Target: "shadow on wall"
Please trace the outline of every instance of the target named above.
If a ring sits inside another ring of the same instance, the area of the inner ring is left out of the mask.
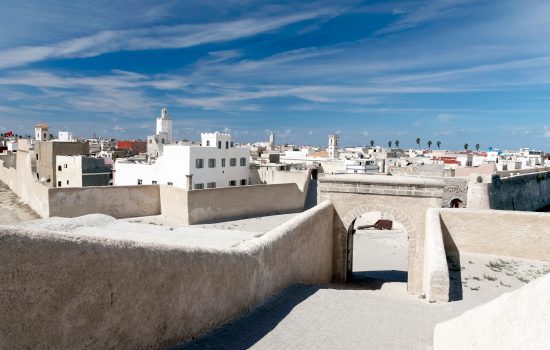
[[[440,218],[442,232],[443,236],[444,244],[446,248],[445,251],[447,260],[447,264],[449,273],[449,302],[463,300],[462,279],[461,272],[462,268],[459,251],[455,243],[449,233],[444,221]]]
[[[248,349],[264,337],[276,327],[282,319],[286,317],[294,307],[298,305],[309,297],[317,292],[320,288],[316,286],[306,285],[294,285],[289,287],[249,313],[238,319],[231,321],[220,327],[195,340],[174,348],[171,350],[187,350],[211,348],[216,349],[229,349],[240,350]]]
[[[385,283],[396,282],[400,282],[407,283],[408,279],[408,271],[390,270],[370,271],[354,271],[349,282],[347,284],[345,289],[380,290]]]

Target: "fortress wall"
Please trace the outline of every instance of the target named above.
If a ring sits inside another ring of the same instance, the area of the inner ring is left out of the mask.
[[[49,216],[72,217],[95,213],[99,213],[108,215],[118,218],[123,218],[156,215],[161,214],[160,193],[159,185],[143,185],[141,186],[107,186],[72,188],[49,188]]]
[[[550,214],[541,213],[493,210],[454,209],[440,209],[441,225],[446,251],[454,251],[507,256],[528,259],[550,261]]]
[[[22,146],[16,156],[16,167],[4,167],[5,163],[0,159],[0,180],[8,186],[19,198],[36,212],[40,216],[44,218],[49,216],[48,196],[48,187],[35,180],[31,171],[31,158],[32,154]]]
[[[440,218],[439,209],[433,208],[426,209],[425,237],[424,240],[424,255],[423,278],[423,292],[429,302],[445,302],[449,301],[450,278],[447,263]]]
[[[232,219],[297,212],[303,211],[306,193],[301,191],[295,183],[287,184],[259,185],[237,187],[231,187],[188,191],[187,196],[188,224],[195,224],[213,222]],[[179,219],[183,216],[179,215],[172,217],[174,209],[169,209],[171,205],[178,205],[178,203],[162,202],[166,204],[164,214],[171,218]]]
[[[56,348],[75,349],[98,348],[137,349],[162,349],[179,344],[241,315],[292,283],[329,283],[332,275],[332,229],[333,207],[328,201],[299,215],[261,237],[228,249],[204,249],[182,246],[168,246],[132,241],[119,241],[81,236],[68,233],[0,226],[0,349],[35,348]]]
[[[489,188],[489,197],[491,209],[526,211],[536,211],[550,205],[550,171],[542,172],[515,176],[504,178],[497,176],[493,176],[491,185]]]

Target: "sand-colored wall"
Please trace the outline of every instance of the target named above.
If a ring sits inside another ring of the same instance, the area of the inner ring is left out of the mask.
[[[63,349],[164,349],[190,339],[249,310],[291,283],[330,283],[332,272],[332,204],[326,202],[299,215],[261,237],[233,248],[222,250],[140,244],[135,242],[106,240],[77,237],[67,233],[25,230],[0,225],[0,349],[42,348]]]
[[[467,311],[463,314],[450,320],[437,324],[434,331],[434,350],[457,350],[468,349],[491,350],[514,350],[518,349],[531,350],[548,349],[550,342],[550,319],[549,315],[550,299],[550,274],[534,281],[515,291],[503,295],[487,303]]]
[[[73,217],[96,213],[106,214],[118,218],[123,218],[156,215],[161,213],[159,185],[146,185],[142,186],[109,186],[74,188],[49,188],[49,213],[50,217],[58,216],[63,217]]]
[[[441,229],[441,223],[439,209],[433,208],[428,208],[426,212],[425,234],[424,241],[424,258],[423,281],[423,290],[427,300],[431,302],[445,302],[449,301],[450,278],[447,263],[443,237]]]
[[[539,210],[550,205],[550,171],[527,174],[504,178],[497,176],[493,176],[491,185],[489,189],[490,204],[492,209],[526,211],[534,211]]]
[[[297,184],[287,184],[259,185],[198,190],[188,191],[187,196],[188,224],[193,224],[213,222],[224,220],[296,212],[303,211],[306,193],[300,191]],[[169,216],[175,211],[171,209],[162,213],[174,219],[180,219],[181,215],[174,217]],[[175,202],[169,203],[162,208],[166,208],[170,205],[179,205]]]
[[[442,231],[446,250],[464,252],[498,255],[529,259],[550,261],[550,214],[544,213],[492,210],[454,209],[440,209]]]
[[[31,170],[33,153],[30,151],[26,140],[21,140],[19,150],[16,156],[16,168],[5,167],[0,159],[0,180],[8,186],[24,203],[28,205],[41,217],[49,217],[48,192],[48,187],[44,185],[34,178]]]

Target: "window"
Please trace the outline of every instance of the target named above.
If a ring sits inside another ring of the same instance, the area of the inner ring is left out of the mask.
[[[67,164],[64,164],[64,168],[67,168]]]
[[[61,181],[58,181],[58,187],[61,187]]]
[[[221,166],[224,167],[226,166],[226,160],[227,159],[223,158],[221,160]]]
[[[221,141],[218,141],[218,149],[221,149]]]
[[[246,166],[246,158],[242,157],[240,159],[240,166]]]
[[[60,164],[58,167],[58,171],[62,171],[62,168]]]
[[[234,146],[234,143],[232,141],[231,143],[231,148],[235,147]]]
[[[194,189],[204,189],[204,184],[202,183],[198,183],[194,185]]]
[[[149,144],[152,144],[152,139],[149,139]]]
[[[207,188],[216,188],[216,182],[210,182],[208,183],[207,184]]]
[[[229,147],[229,143],[227,140],[225,143],[225,148],[228,149]]]
[[[68,181],[67,179],[66,184],[69,185],[69,180]]]
[[[47,136],[46,132],[45,134],[44,132],[44,138],[48,137]]]
[[[138,179],[137,182],[138,185],[142,185],[142,179]]]
[[[230,158],[230,166],[236,166],[236,158]]]
[[[214,168],[216,165],[216,159],[212,158],[208,160],[208,167],[210,168]]]
[[[152,180],[152,183],[153,185],[158,183],[157,182],[156,180]]]
[[[169,186],[173,186],[173,182],[167,182],[168,187]]]
[[[165,144],[165,140],[163,137],[161,140],[162,145],[163,144]]]
[[[206,146],[210,146],[210,140],[207,140],[206,142]]]
[[[38,152],[36,155],[36,160],[40,159],[39,158]]]
[[[241,179],[240,181],[240,185],[243,186],[247,185],[247,180],[245,179]]]
[[[236,182],[237,184],[236,180],[232,180],[230,181],[229,182],[229,186],[236,186]]]
[[[196,168],[203,168],[203,159],[196,159]]]

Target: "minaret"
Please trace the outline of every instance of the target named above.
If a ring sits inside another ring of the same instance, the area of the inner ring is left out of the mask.
[[[161,133],[165,133],[167,137],[167,143],[171,144],[173,140],[172,127],[172,121],[168,115],[168,111],[166,107],[163,107],[161,111],[161,115],[155,120],[157,121],[156,126],[156,135],[160,135]]]
[[[329,158],[334,159],[339,157],[338,148],[339,135],[335,134],[331,135],[329,135],[329,139],[328,150]]]
[[[269,141],[269,145],[272,149],[275,145],[275,135],[273,131],[270,132]]]
[[[48,125],[44,123],[40,123],[35,126],[35,140],[38,141],[49,141]]]

